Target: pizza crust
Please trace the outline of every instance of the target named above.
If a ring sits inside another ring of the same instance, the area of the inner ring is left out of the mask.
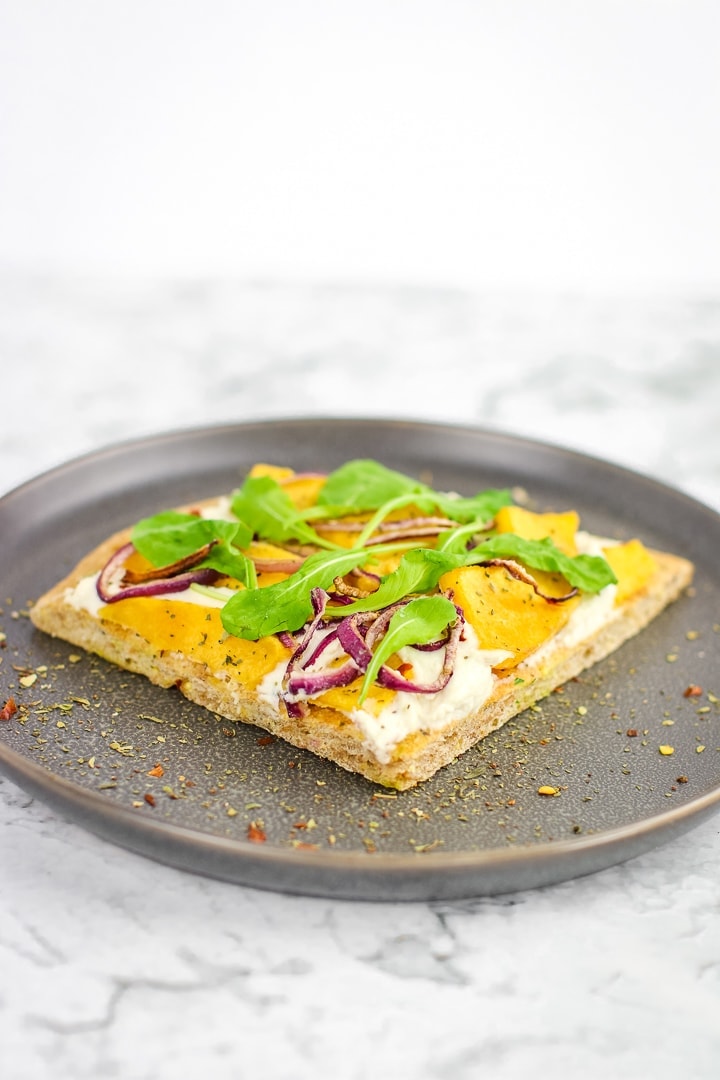
[[[389,761],[382,763],[368,747],[360,730],[345,713],[310,703],[306,716],[290,718],[281,704],[277,710],[255,690],[247,689],[227,671],[211,671],[205,663],[175,651],[157,652],[140,633],[70,603],[67,596],[82,579],[97,573],[117,549],[129,541],[129,529],[113,535],[79,562],[74,570],[33,604],[29,615],[37,629],[98,655],[123,668],[142,675],[161,687],[176,687],[186,698],[233,722],[250,723],[382,785],[401,790],[412,787],[452,761],[484,737],[582,671],[610,654],[642,629],[685,590],[692,580],[693,566],[686,558],[652,550],[658,569],[645,588],[614,609],[607,623],[574,644],[563,644],[562,634],[553,647],[543,647],[498,682],[486,704],[438,730],[412,733],[396,746]]]

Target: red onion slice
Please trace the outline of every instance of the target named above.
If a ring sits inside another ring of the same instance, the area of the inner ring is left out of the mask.
[[[274,558],[260,558],[254,557],[253,562],[258,573],[284,573],[291,574],[298,570],[304,563],[306,557],[289,555],[285,558],[280,557]]]
[[[536,594],[550,604],[558,604],[563,603],[575,597],[580,590],[576,587],[572,588],[568,593],[560,596],[552,596],[541,591],[534,577],[521,565],[514,560],[510,559],[494,558],[475,565],[482,566],[502,566],[513,577],[531,586]]]
[[[351,683],[366,671],[373,655],[372,646],[378,643],[386,632],[393,614],[410,601],[404,599],[380,612],[357,613],[342,620],[334,626],[324,619],[329,594],[317,588],[312,595],[314,616],[288,663],[283,680],[282,697],[291,716],[296,715],[293,710],[305,700]],[[441,670],[433,682],[423,683],[407,678],[399,671],[383,665],[376,676],[378,685],[396,692],[432,694],[441,691],[447,684],[452,674],[464,628],[464,617],[460,608],[456,608],[458,616],[446,637],[416,648],[426,650],[444,648],[444,653]],[[319,663],[328,646],[338,643],[347,657],[333,658],[330,664],[321,670],[309,670]]]
[[[385,688],[397,691],[428,694],[440,692],[448,683],[454,669],[458,646],[461,639],[464,627],[464,617],[461,609],[457,608],[458,618],[451,628],[449,636],[445,644],[445,654],[441,671],[436,679],[431,683],[422,684],[413,680],[409,680],[398,671],[385,665],[380,668],[376,682]]]
[[[157,578],[133,585],[127,586],[122,585],[125,563],[135,549],[129,542],[113,554],[100,573],[97,581],[96,588],[99,598],[105,603],[111,603],[124,599],[161,595],[182,591],[194,583],[211,584],[219,577],[218,572],[210,568],[200,568],[165,578]]]
[[[337,638],[345,651],[357,665],[360,671],[365,671],[372,658],[372,651],[367,645],[364,632],[367,624],[371,624],[374,620],[374,613],[366,613],[364,617],[362,615],[348,616],[337,625]]]
[[[282,486],[299,481],[311,479],[317,480],[326,478],[328,474],[324,472],[308,471],[296,472],[291,475],[280,478],[277,482]]]
[[[336,689],[347,685],[355,680],[362,672],[352,660],[348,659],[344,664],[318,672],[305,671],[297,668],[289,675],[284,691],[284,699],[291,702],[299,698],[303,698],[316,696],[332,689]]]
[[[318,660],[329,645],[338,640],[338,624],[333,624],[327,628],[323,628],[323,618],[329,596],[325,590],[316,587],[311,593],[314,615],[305,634],[288,662],[283,680],[283,697],[286,703],[295,703],[297,699],[317,695],[329,690],[350,684],[363,670],[349,655],[345,663],[314,672],[307,670]]]

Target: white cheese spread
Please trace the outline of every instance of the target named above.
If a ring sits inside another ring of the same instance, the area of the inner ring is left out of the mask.
[[[459,644],[452,675],[444,688],[437,693],[429,694],[399,691],[388,705],[377,714],[362,708],[352,710],[349,715],[363,734],[366,745],[381,763],[387,763],[391,758],[393,750],[405,737],[417,731],[438,730],[481,708],[492,694],[496,681],[492,668],[513,654],[505,650],[480,650],[473,627],[466,623],[464,638]],[[399,650],[401,661],[412,663],[414,672],[413,678],[419,682],[432,681],[442,663],[442,650],[431,654],[410,647]]]

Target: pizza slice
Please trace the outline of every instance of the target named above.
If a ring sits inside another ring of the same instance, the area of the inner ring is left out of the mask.
[[[367,458],[347,462],[329,474],[298,473],[286,467],[256,464],[236,491],[194,506],[162,511],[107,539],[31,607],[34,626],[182,694],[228,720],[253,724],[382,785],[403,790],[427,779],[479,740],[635,635],[692,582],[693,565],[677,555],[647,549],[639,539],[622,542],[587,534],[574,511],[536,512],[514,501],[510,491],[491,489],[469,497],[443,492]]]

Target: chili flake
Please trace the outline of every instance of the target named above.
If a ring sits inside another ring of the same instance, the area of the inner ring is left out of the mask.
[[[264,843],[267,839],[266,833],[259,822],[253,821],[248,825],[247,832],[247,839],[252,842],[257,843]]]
[[[0,720],[7,721],[17,712],[17,707],[14,698],[10,697],[0,711]]]
[[[701,687],[697,685],[691,684],[684,690],[683,696],[687,698],[692,697],[701,696],[703,692]]]

